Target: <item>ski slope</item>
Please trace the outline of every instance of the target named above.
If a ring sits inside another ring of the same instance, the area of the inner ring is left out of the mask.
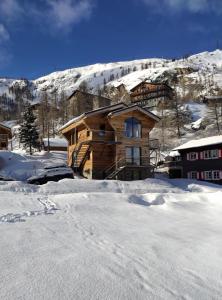
[[[56,183],[49,183],[40,187],[29,185],[19,182],[0,182],[0,270],[0,299],[47,299],[114,299],[142,299],[222,299],[222,293],[222,217],[222,191],[220,186],[185,180],[166,180],[150,179],[136,182],[72,180],[67,179]]]

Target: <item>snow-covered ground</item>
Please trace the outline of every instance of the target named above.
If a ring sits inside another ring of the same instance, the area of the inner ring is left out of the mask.
[[[93,181],[77,179],[66,179],[56,183],[51,183],[38,187],[19,182],[0,182],[0,291],[0,299],[115,299],[222,299],[222,190],[219,186],[187,180],[168,180],[148,179],[144,181],[127,182],[113,181]]]
[[[19,150],[11,152],[12,151],[6,151],[0,150],[0,175],[7,177],[13,178],[13,179],[21,181],[25,181],[29,178],[35,176],[39,176],[44,173],[47,169],[59,167],[66,167],[67,152],[59,151],[55,151],[48,153],[44,151],[39,152],[35,152],[34,155],[27,155],[24,150],[19,149]]]

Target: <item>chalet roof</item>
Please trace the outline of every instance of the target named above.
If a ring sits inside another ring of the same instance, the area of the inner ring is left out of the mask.
[[[76,93],[80,93],[84,95],[94,97],[98,97],[108,101],[110,101],[110,99],[106,97],[98,95],[97,95],[83,91],[82,91],[78,89],[76,89],[67,99],[67,101],[73,97]]]
[[[66,139],[57,137],[58,138],[49,138],[49,145],[52,147],[61,147],[63,148],[68,146],[68,141]],[[43,138],[43,142],[44,146],[48,146],[48,138]]]
[[[153,119],[157,122],[161,119],[160,118],[151,112],[147,110],[146,109],[141,107],[136,104],[131,106],[130,106],[126,108],[123,108],[110,112],[108,116],[114,116],[119,115],[126,112],[134,111],[136,111],[134,110],[139,111],[143,113]]]
[[[211,95],[213,96],[205,96],[204,98],[207,100],[222,100],[222,95],[220,96],[215,96]]]
[[[136,88],[145,83],[151,84],[154,85],[163,85],[172,90],[172,88],[167,84],[163,82],[152,82],[145,80],[143,81],[142,81],[138,84],[134,86],[134,87],[130,89],[130,92],[133,92]]]
[[[200,139],[196,140],[192,140],[172,150],[184,150],[193,148],[197,148],[207,146],[213,145],[222,144],[222,135],[218,135],[220,136],[214,136]]]
[[[1,127],[11,132],[11,128],[7,126],[2,123],[0,123],[0,127]]]
[[[129,107],[126,104],[122,103],[118,103],[116,104],[103,107],[90,111],[84,113],[79,116],[76,117],[72,119],[62,126],[59,130],[60,131],[61,131],[72,124],[75,123],[88,116],[90,116],[102,113],[111,112],[111,111],[120,109],[125,107]]]

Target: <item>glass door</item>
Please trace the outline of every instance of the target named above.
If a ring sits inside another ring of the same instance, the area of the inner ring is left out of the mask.
[[[137,166],[141,165],[141,154],[140,147],[126,147],[126,163],[129,165],[137,165]]]

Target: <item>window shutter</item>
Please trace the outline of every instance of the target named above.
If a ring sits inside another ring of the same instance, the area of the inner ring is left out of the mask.
[[[204,172],[201,172],[201,179],[204,180],[205,179],[204,174]]]
[[[204,157],[203,152],[200,152],[200,159],[201,161]]]
[[[222,179],[222,171],[220,171],[220,179]]]
[[[197,172],[197,177],[198,181],[200,178],[200,174],[201,173]]]
[[[220,149],[218,150],[219,156],[219,158],[222,158],[222,149]]]
[[[190,156],[188,152],[187,155],[187,160],[190,160]]]

